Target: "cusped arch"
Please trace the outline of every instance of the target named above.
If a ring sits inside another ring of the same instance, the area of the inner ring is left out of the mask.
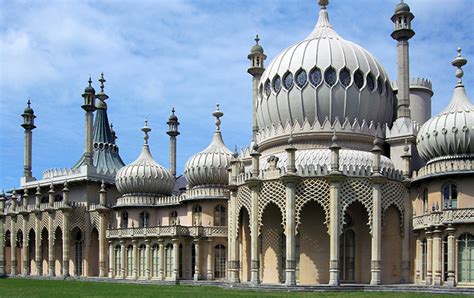
[[[330,214],[329,209],[330,202],[329,201],[329,183],[324,179],[305,179],[297,184],[296,188],[295,203],[295,219],[296,227],[297,229],[301,222],[301,213],[303,209],[304,205],[311,201],[314,201],[321,205],[325,214],[325,223],[328,229],[329,229]]]
[[[400,230],[402,237],[404,234],[404,228],[403,230],[404,225],[404,221],[403,210],[401,210],[399,205],[394,202],[392,202],[382,210],[382,225],[384,225],[384,220],[388,210],[391,208],[393,208],[396,210],[400,220]]]
[[[323,223],[324,224],[325,224],[327,228],[327,232],[329,235],[329,215],[326,211],[324,207],[321,203],[319,199],[318,201],[317,198],[312,198],[310,199],[305,201],[299,206],[297,210],[295,210],[295,218],[296,218],[295,222],[295,226],[296,234],[300,233],[299,232],[299,227],[301,224],[301,215],[303,211],[305,206],[312,202],[315,202],[318,206],[322,208],[323,212],[325,215],[325,219]]]
[[[238,239],[240,228],[241,221],[240,223],[240,221],[241,213],[246,212],[249,218],[249,222],[250,220],[250,212],[246,206],[240,206],[240,208],[236,210],[235,215],[236,213],[236,224],[235,239]]]
[[[286,223],[285,209],[286,207],[286,188],[281,181],[267,181],[262,183],[262,188],[261,186],[260,192],[258,208],[258,234],[260,234],[260,229],[262,225],[262,220],[263,212],[266,207],[270,202],[275,204],[281,212],[282,216],[282,226],[285,231]]]
[[[354,178],[352,179],[348,179],[343,182],[341,186],[341,204],[339,218],[340,222],[339,233],[342,234],[342,228],[344,224],[344,215],[347,210],[352,203],[358,202],[362,204],[368,214],[368,223],[370,234],[372,234],[372,220],[373,198],[373,191],[372,186],[369,180],[364,178]]]
[[[261,228],[263,225],[263,217],[265,213],[266,210],[272,205],[273,205],[280,211],[281,219],[282,217],[281,224],[284,232],[285,234],[285,227],[286,227],[284,219],[285,217],[285,210],[283,209],[277,204],[273,201],[267,201],[263,207],[262,205],[262,211],[263,212],[259,213],[258,224],[258,234],[259,236],[261,232]]]

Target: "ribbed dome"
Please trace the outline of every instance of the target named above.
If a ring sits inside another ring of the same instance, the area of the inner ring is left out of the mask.
[[[292,124],[297,121],[301,124],[306,118],[309,123],[314,123],[316,118],[321,123],[327,118],[332,124],[337,116],[341,124],[347,117],[351,123],[357,118],[360,121],[365,120],[369,123],[391,123],[393,114],[394,99],[388,76],[383,68],[374,56],[361,47],[340,37],[330,24],[325,6],[322,6],[317,24],[312,33],[304,40],[286,49],[273,60],[263,74],[259,86],[259,99],[257,103],[257,115],[258,125],[260,130],[273,126],[277,127],[280,122],[284,126],[288,123]]]
[[[190,187],[217,185],[228,185],[228,176],[227,169],[230,164],[232,153],[224,144],[220,130],[220,117],[224,116],[217,106],[217,110],[212,114],[217,118],[216,123],[216,131],[215,131],[211,142],[207,148],[193,156],[187,161],[184,172],[185,175]]]
[[[459,56],[451,63],[458,68],[457,73],[458,81],[451,101],[444,111],[428,120],[421,128],[417,136],[417,148],[421,157],[427,161],[434,161],[442,159],[457,158],[472,158],[474,155],[474,134],[471,132],[474,127],[474,105],[470,102],[461,79],[463,75],[461,67],[467,63],[467,60],[461,57],[459,48]]]
[[[132,163],[123,167],[117,172],[116,179],[116,185],[119,192],[124,196],[141,195],[148,195],[152,196],[167,195],[171,194],[175,183],[175,178],[163,167],[154,160],[150,152],[148,144],[148,133],[151,129],[145,124],[145,128],[141,129],[145,132],[145,143],[139,157]]]

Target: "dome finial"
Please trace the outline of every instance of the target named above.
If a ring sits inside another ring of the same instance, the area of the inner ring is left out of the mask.
[[[457,85],[462,85],[462,78],[464,74],[462,67],[463,66],[467,64],[467,59],[466,59],[461,56],[462,48],[460,47],[458,47],[457,51],[458,53],[456,58],[452,61],[452,65],[458,68],[456,71],[457,83]]]
[[[152,130],[151,129],[148,125],[148,121],[146,120],[145,119],[145,123],[143,128],[141,129],[144,133],[144,145],[148,145],[148,141],[149,137],[148,133]]]
[[[259,35],[257,32],[255,39],[256,44],[258,45],[260,40]]]
[[[104,77],[104,76],[103,72],[102,72],[98,81],[100,82],[100,87],[101,91],[99,92],[104,93],[104,89],[105,85],[104,84],[106,81]]]
[[[221,117],[225,114],[224,113],[220,111],[220,105],[218,102],[216,105],[216,112],[215,110],[212,114],[216,119],[215,123],[216,127],[216,132],[219,132],[220,130],[221,121],[220,118]]]
[[[321,9],[325,10],[327,5],[329,4],[329,0],[318,0],[318,3],[321,7]]]

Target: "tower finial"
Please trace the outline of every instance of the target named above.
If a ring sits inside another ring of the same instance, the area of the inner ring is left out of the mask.
[[[326,7],[329,3],[329,0],[318,0],[318,3],[321,7],[321,9],[326,9]]]
[[[27,102],[28,108],[30,108],[31,102],[29,97]]]
[[[221,121],[220,118],[221,117],[225,114],[224,113],[220,111],[220,105],[218,102],[216,105],[216,112],[215,110],[212,114],[216,119],[215,123],[216,127],[216,132],[219,132],[220,130]]]
[[[452,61],[452,65],[456,67],[457,67],[456,73],[457,81],[457,85],[462,85],[462,78],[464,74],[462,67],[463,66],[467,64],[467,59],[466,59],[461,56],[462,48],[460,47],[458,47],[457,51],[458,53],[456,58]]]
[[[255,39],[257,45],[258,45],[260,40],[259,35],[257,32]]]
[[[104,93],[104,89],[105,85],[104,84],[106,81],[104,77],[104,76],[103,72],[102,72],[98,81],[100,82],[100,87],[101,91],[99,92]]]
[[[92,80],[90,75],[88,81],[89,87],[92,87]]]
[[[151,129],[148,125],[148,122],[145,118],[145,123],[141,130],[144,132],[144,145],[148,145],[148,141],[149,137],[148,133],[152,130]]]

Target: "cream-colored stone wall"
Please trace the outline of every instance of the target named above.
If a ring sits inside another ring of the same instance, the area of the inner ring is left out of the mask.
[[[397,208],[391,205],[386,211],[383,219],[382,234],[382,240],[381,265],[382,271],[381,276],[382,280],[382,284],[387,284],[400,283],[401,279],[402,246],[400,214]]]
[[[347,213],[351,216],[354,223],[353,228],[355,235],[355,283],[369,283],[371,275],[371,248],[370,250],[371,237],[369,232],[368,219],[368,214],[363,205],[357,202],[353,204],[347,209]]]
[[[278,283],[282,282],[282,239],[283,229],[281,223],[282,221],[280,209],[274,204],[272,203],[267,205],[264,211],[261,231],[261,235],[262,273],[262,283]]]

